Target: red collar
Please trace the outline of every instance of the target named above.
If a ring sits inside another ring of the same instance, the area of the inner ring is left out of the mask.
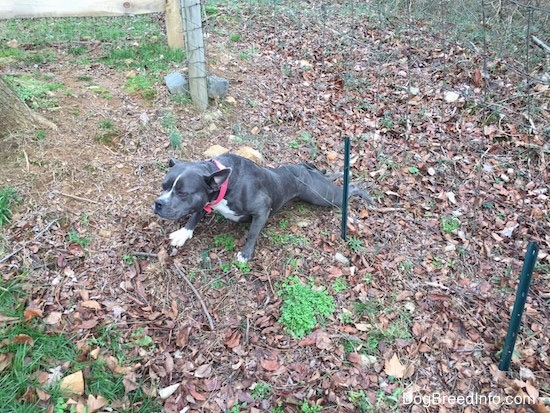
[[[229,179],[225,180],[223,184],[221,185],[218,197],[213,201],[205,205],[203,209],[208,213],[212,213],[212,207],[213,207],[219,204],[223,199],[227,191],[228,185],[228,180]],[[215,159],[211,159],[211,160],[216,166],[219,170],[225,169],[225,166]]]

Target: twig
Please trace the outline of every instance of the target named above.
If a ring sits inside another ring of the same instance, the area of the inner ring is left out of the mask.
[[[135,252],[131,252],[131,255],[138,256],[146,257],[150,258],[154,258],[158,257],[158,254],[154,253],[152,253],[133,251]]]
[[[532,38],[535,43],[549,54],[550,54],[550,46],[549,46],[541,40],[535,36],[533,35],[532,34]]]
[[[11,253],[4,257],[4,258],[0,259],[0,263],[4,262],[19,252],[25,247],[28,242],[24,242],[22,246],[18,248]],[[35,240],[45,233],[53,224],[57,222],[57,218],[48,224],[47,225],[44,229],[37,234],[35,236],[32,240]]]
[[[406,211],[406,209],[404,208],[397,208],[389,207],[387,208],[383,207],[379,207],[367,206],[366,209],[369,210],[377,212],[391,212],[402,211]]]
[[[95,204],[99,204],[99,202],[85,198],[69,194],[57,191],[54,193],[56,193],[63,196],[77,200],[85,202],[87,202]]]
[[[26,164],[26,168],[27,172],[30,172],[30,164],[28,156],[25,150],[23,150],[23,153],[25,158]]]
[[[209,324],[211,330],[214,330],[214,325],[213,321],[203,300],[199,293],[190,281],[185,275],[183,271],[175,264],[174,263],[174,268],[181,278],[183,278],[195,295],[199,301],[205,315],[208,320]]]

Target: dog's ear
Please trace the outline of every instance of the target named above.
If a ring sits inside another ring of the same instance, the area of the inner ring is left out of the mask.
[[[174,166],[178,161],[179,163],[179,161],[173,158],[170,158],[168,161],[168,165],[170,168]]]
[[[220,170],[213,173],[205,178],[207,184],[213,191],[218,191],[222,185],[229,177],[232,171],[232,168],[225,168]]]

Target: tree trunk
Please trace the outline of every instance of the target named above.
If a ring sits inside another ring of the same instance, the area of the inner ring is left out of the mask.
[[[31,129],[40,126],[56,129],[55,125],[41,116],[31,111],[28,107],[17,95],[4,80],[0,76],[0,123],[1,127],[0,134],[21,130]]]

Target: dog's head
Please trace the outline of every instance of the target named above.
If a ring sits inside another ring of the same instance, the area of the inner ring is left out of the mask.
[[[181,162],[171,158],[168,163],[170,168],[162,183],[163,192],[157,199],[153,206],[153,211],[161,217],[170,220],[177,220],[185,216],[202,210],[208,203],[215,199],[216,195],[220,190],[221,185],[226,181],[231,173],[231,168],[220,169],[214,172],[210,172],[208,163],[203,162],[191,163]]]

